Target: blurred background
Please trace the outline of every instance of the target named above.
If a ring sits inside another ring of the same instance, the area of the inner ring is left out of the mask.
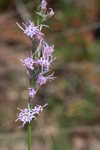
[[[55,16],[50,20],[46,22],[51,27],[45,33],[49,42],[55,44],[55,52],[54,54],[57,58],[53,68],[55,72],[56,79],[42,87],[36,97],[36,102],[40,104],[48,103],[48,108],[39,116],[37,120],[33,121],[32,144],[32,149],[35,150],[100,150],[100,0],[48,0],[48,7],[52,7],[55,12]],[[0,150],[27,150],[27,127],[20,129],[19,124],[15,122],[18,111],[16,107],[23,108],[27,105],[28,99],[27,87],[29,86],[27,77],[23,66],[18,59],[28,56],[32,47],[32,46],[28,38],[19,29],[16,24],[17,20],[19,22],[27,20],[30,18],[35,20],[35,13],[37,4],[37,0],[0,0]]]

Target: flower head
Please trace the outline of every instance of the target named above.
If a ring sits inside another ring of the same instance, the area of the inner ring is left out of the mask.
[[[40,8],[41,6],[41,13],[46,12],[47,8],[47,4],[46,0],[42,0],[41,4]]]
[[[23,31],[26,35],[32,39],[38,37],[38,36],[41,37],[44,35],[39,29],[37,25],[36,27],[32,21],[29,21],[28,25],[27,25],[23,23],[24,24],[24,28],[17,23],[17,24],[22,31],[23,29]]]
[[[37,84],[42,85],[46,83],[47,79],[46,77],[42,75],[38,75],[37,80]]]
[[[46,104],[42,106],[41,105],[37,105],[32,109],[33,113],[38,114],[44,110],[42,109],[48,105],[49,104]]]
[[[51,17],[55,14],[52,8],[49,8],[50,12],[48,14],[49,17]]]
[[[38,64],[42,67],[42,71],[45,70],[47,70],[48,71],[51,64],[51,61],[50,61],[44,57],[40,57],[37,61],[37,65]]]
[[[36,92],[34,88],[29,88],[29,95],[30,99],[34,99]]]
[[[46,43],[43,45],[43,55],[46,57],[51,56],[54,51],[54,45],[50,46]]]
[[[28,104],[28,108],[23,109],[19,109],[20,111],[20,112],[16,121],[20,120],[23,124],[23,127],[26,123],[30,123],[31,122],[34,117],[35,119],[35,115],[31,109],[29,105]]]
[[[17,119],[16,120],[16,121],[20,120],[23,124],[22,125],[23,127],[26,123],[30,123],[32,120],[32,119],[36,118],[36,114],[37,115],[44,110],[42,109],[48,105],[46,104],[42,106],[40,105],[36,105],[32,110],[28,104],[28,108],[23,109],[19,109],[20,111],[20,112]]]
[[[55,77],[53,77],[53,74],[46,76],[42,76],[44,75],[39,74],[37,78],[37,84],[41,85],[40,86],[44,84],[47,84],[45,83],[49,80],[53,80]]]
[[[33,64],[34,66],[34,62],[32,57],[28,57],[22,60],[21,58],[21,60],[26,68],[29,69],[33,70],[34,69]]]
[[[25,28],[24,33],[31,38],[33,38],[39,30],[38,30],[37,26],[34,26],[33,22],[30,21],[28,26],[25,25]]]
[[[43,40],[43,37],[44,35],[40,30],[36,33],[35,38],[41,41]]]

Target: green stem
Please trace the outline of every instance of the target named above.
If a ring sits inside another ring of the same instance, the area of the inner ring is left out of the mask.
[[[40,20],[40,16],[38,16],[37,19],[37,24],[38,26],[40,21],[38,20]]]
[[[28,126],[28,150],[31,150],[31,123],[29,123]]]
[[[28,150],[31,150],[32,139],[31,138],[31,130],[32,126],[30,122],[28,125]],[[41,24],[40,23],[40,16],[38,14],[37,19],[37,25]],[[39,0],[39,4],[37,10],[38,13],[40,10],[40,0]],[[32,80],[33,85],[31,86],[34,87],[34,81]],[[30,105],[31,110],[33,106],[34,105]]]
[[[41,24],[40,23],[40,16],[38,14],[37,19],[37,25]],[[40,0],[39,1],[39,3],[37,8],[37,12],[41,11],[40,10]]]

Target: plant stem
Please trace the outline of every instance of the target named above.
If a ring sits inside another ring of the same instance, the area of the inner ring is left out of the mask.
[[[38,16],[37,19],[37,25],[39,25],[39,20],[40,16]]]
[[[31,123],[29,123],[28,126],[28,150],[31,150]]]
[[[32,125],[31,127],[31,121],[28,125],[28,150],[31,150],[31,146],[32,142],[31,137],[31,129]],[[39,25],[40,21],[40,16],[37,16],[37,25]],[[39,0],[39,4],[37,10],[38,11],[40,11],[40,0]],[[32,110],[33,105],[30,105],[30,106]],[[34,84],[31,86],[34,87]],[[34,83],[34,81],[31,82]]]
[[[40,16],[38,14],[37,19],[37,25],[39,25],[40,21]],[[39,0],[38,4],[39,3],[37,8],[37,12],[41,11],[40,10],[40,0]]]

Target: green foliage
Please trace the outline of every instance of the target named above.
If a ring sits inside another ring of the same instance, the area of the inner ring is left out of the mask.
[[[94,43],[90,43],[92,44],[87,46],[89,54],[91,58],[91,60],[95,61],[96,62],[100,63],[100,41],[99,40],[97,41],[92,42]]]

